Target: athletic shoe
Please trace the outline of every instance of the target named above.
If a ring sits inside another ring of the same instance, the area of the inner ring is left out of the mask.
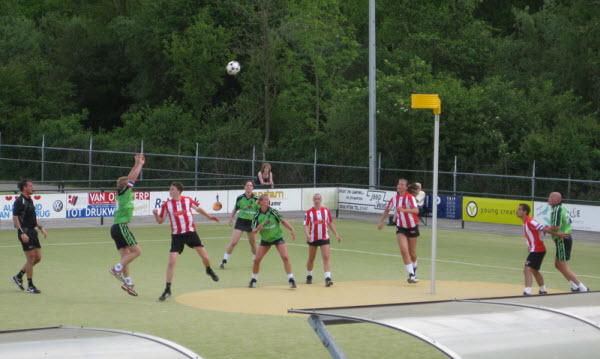
[[[576,290],[572,289],[571,288],[572,292],[577,293],[591,292],[590,291],[590,289],[588,288],[584,291],[579,288],[575,289]]]
[[[22,284],[22,278],[16,277],[18,276],[14,276],[13,275],[12,280],[21,290],[24,290],[24,288]]]
[[[111,274],[120,281],[123,282],[124,282],[124,280],[122,276],[122,272],[120,271],[115,270],[113,266],[109,271],[110,275]]]
[[[225,269],[225,265],[227,262],[227,260],[223,259],[220,265],[220,266],[221,269]]]
[[[289,281],[289,287],[291,288],[295,288],[297,287],[295,282],[294,278],[290,278]]]
[[[531,294],[526,292],[523,292],[523,296],[531,296]]]
[[[540,290],[539,293],[539,295],[547,295],[547,291],[544,291]]]
[[[42,291],[36,288],[36,287],[32,285],[27,288],[27,293],[38,294],[42,293],[40,292]]]
[[[306,284],[312,284],[312,275],[307,275],[306,280]]]
[[[211,268],[207,268],[206,270],[206,274],[210,276],[212,280],[216,282],[219,281],[219,278],[214,272]]]
[[[333,285],[333,282],[330,277],[328,277],[325,279],[325,283],[326,287],[329,287]]]
[[[134,290],[134,286],[133,284],[129,285],[128,284],[124,284],[120,287],[124,290],[129,294],[133,296],[138,296],[138,293]]]
[[[171,296],[171,292],[170,289],[165,289],[165,290],[159,298],[159,301],[163,301],[169,297]]]
[[[249,281],[249,286],[247,287],[252,288],[256,288],[257,284],[257,280],[253,278],[252,278],[250,282]]]
[[[409,275],[409,278],[407,280],[408,283],[417,283],[419,281],[417,277],[414,275]]]

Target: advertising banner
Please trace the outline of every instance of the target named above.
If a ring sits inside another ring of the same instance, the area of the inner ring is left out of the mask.
[[[36,215],[38,219],[47,219],[66,218],[66,200],[65,202],[66,194],[37,194],[33,193],[32,197],[36,211]],[[5,220],[12,220],[14,202],[21,194],[13,194],[11,195],[0,195],[0,219]]]
[[[564,204],[565,208],[567,209],[572,222],[570,227],[575,230],[592,231],[596,232],[600,231],[600,221],[597,220],[600,218],[600,208],[596,206],[573,204]],[[537,202],[536,200],[534,210],[534,218],[542,224],[550,224],[551,208],[546,202]]]
[[[302,205],[301,210],[306,211],[313,207],[313,201],[312,199],[314,194],[319,193],[322,198],[321,206],[328,208],[332,212],[338,209],[338,189],[334,187],[330,188],[310,188],[302,189]]]
[[[345,188],[339,188],[339,209],[372,213],[383,213],[386,208],[389,201],[392,197],[396,195],[395,191],[361,189]]]
[[[88,193],[72,193],[66,195],[67,202],[66,218],[113,217],[116,206],[116,192],[90,192]],[[150,192],[140,191],[134,191],[134,216],[150,215],[149,206]]]
[[[522,225],[522,221],[516,216],[516,211],[520,203],[525,203],[533,206],[531,201],[496,199],[472,197],[463,197],[463,207],[462,216],[464,221],[468,221],[492,223],[509,224]]]
[[[437,217],[443,219],[462,219],[462,203],[463,198],[459,196],[451,196],[439,195],[437,202]],[[431,217],[433,208],[431,204],[433,203],[432,200],[433,195],[427,195],[425,205],[426,203],[426,213],[428,217]]]

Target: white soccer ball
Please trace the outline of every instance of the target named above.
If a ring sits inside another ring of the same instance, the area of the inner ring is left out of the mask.
[[[226,70],[229,75],[235,75],[239,72],[241,68],[240,64],[236,61],[231,61],[227,64],[226,69]]]

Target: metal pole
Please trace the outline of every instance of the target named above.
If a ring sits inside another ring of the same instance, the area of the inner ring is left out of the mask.
[[[314,158],[314,163],[313,180],[313,187],[315,188],[317,187],[316,182],[317,184],[317,150],[315,147]]]
[[[88,178],[89,184],[88,182],[88,187],[91,187],[92,175],[92,160],[93,142],[93,138],[91,135],[90,139],[90,143],[88,160],[89,164],[88,165]]]
[[[45,179],[45,168],[44,164],[45,158],[45,136],[44,134],[42,139],[41,158],[41,181],[43,182]]]
[[[199,155],[199,147],[198,143],[196,143],[195,162],[195,180],[194,185],[196,189],[198,185],[198,177]]]
[[[434,172],[433,177],[432,220],[432,253],[431,258],[432,262],[431,275],[431,294],[435,293],[436,262],[437,232],[437,215],[438,183],[438,170],[439,148],[439,124],[440,114],[435,114],[434,145]]]
[[[1,131],[0,133],[0,158],[2,157],[1,154],[2,143],[1,138],[2,140]],[[1,165],[1,161],[0,164],[0,177],[1,175],[1,170],[2,166]]]
[[[533,161],[532,178],[531,183],[532,185],[531,190],[531,194],[532,202],[534,201],[535,197],[535,172],[536,174],[535,167],[535,160]]]
[[[253,146],[252,164],[252,176],[254,179],[255,175],[255,170],[256,152],[256,148],[257,147]]]
[[[141,143],[141,148],[140,153],[143,154],[144,152],[144,141],[142,138]],[[139,176],[140,180],[143,180],[143,166],[140,172],[140,175]]]
[[[382,165],[381,152],[379,152],[379,160],[377,176],[377,186],[380,187],[381,185],[381,169]]]
[[[376,134],[376,46],[375,7],[375,0],[369,0],[369,82],[369,187],[374,188],[376,181],[376,139],[377,141]]]
[[[453,195],[456,196],[457,178],[457,156],[455,156],[454,170],[453,177]]]

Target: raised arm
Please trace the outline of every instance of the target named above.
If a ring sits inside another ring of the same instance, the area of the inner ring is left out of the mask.
[[[145,162],[145,158],[143,154],[139,153],[134,156],[135,158],[135,163],[133,167],[128,176],[128,181],[133,182],[135,182],[137,179]]]

